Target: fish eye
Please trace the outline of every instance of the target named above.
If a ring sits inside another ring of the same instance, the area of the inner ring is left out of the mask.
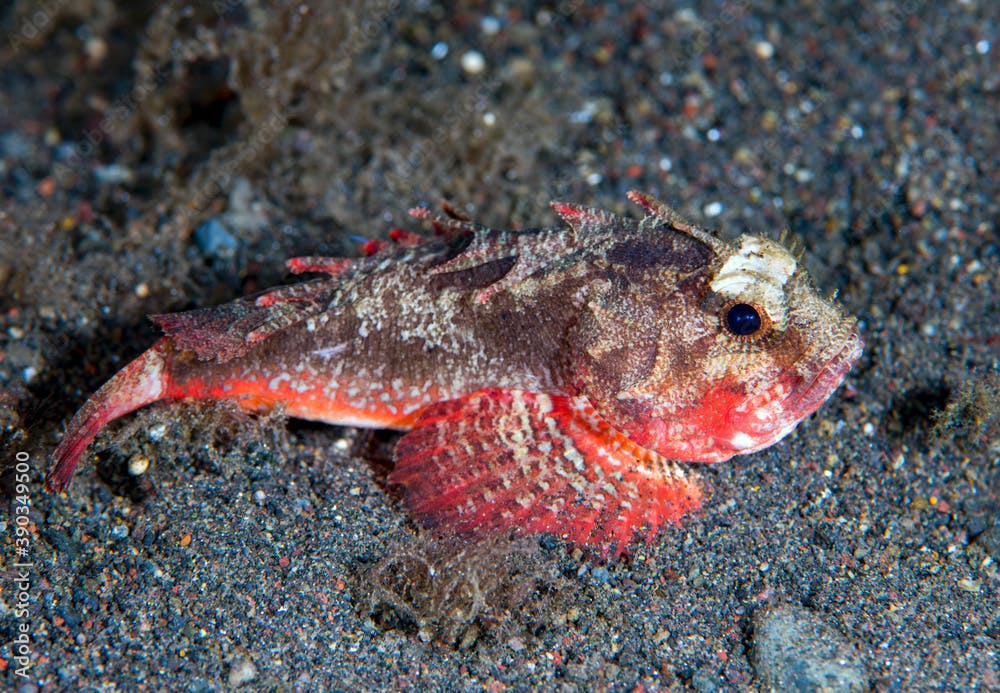
[[[734,301],[726,305],[722,312],[722,323],[729,333],[741,341],[753,341],[763,336],[767,332],[770,325],[770,321],[766,314],[753,304]]]

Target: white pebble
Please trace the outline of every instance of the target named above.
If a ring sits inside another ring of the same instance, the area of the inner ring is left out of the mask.
[[[468,74],[473,75],[482,73],[486,67],[486,62],[484,57],[479,51],[468,51],[461,57],[461,68]]]
[[[153,441],[157,441],[163,439],[166,434],[167,428],[166,424],[161,423],[153,426],[148,430],[147,435],[148,438]]]
[[[988,39],[984,39],[977,42],[975,46],[977,53],[981,55],[985,55],[990,52],[991,48],[991,43]]]
[[[719,216],[722,212],[724,208],[721,202],[715,201],[705,205],[704,210],[704,214],[708,217],[715,217]]]
[[[146,457],[142,455],[135,455],[129,459],[128,466],[128,471],[131,476],[140,476],[148,471],[150,464],[150,460]]]
[[[754,50],[756,54],[760,59],[767,60],[773,57],[774,53],[774,46],[769,41],[763,40],[756,43],[754,47]]]

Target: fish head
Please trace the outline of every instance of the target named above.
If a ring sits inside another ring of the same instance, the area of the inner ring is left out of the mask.
[[[662,253],[663,262],[639,269],[636,262],[609,263],[608,279],[593,286],[578,326],[576,387],[610,424],[639,444],[674,460],[713,462],[758,450],[776,443],[821,406],[842,381],[863,350],[857,323],[833,300],[820,296],[799,260],[778,241],[747,234],[731,244],[694,227],[677,224],[656,228],[670,247],[684,250],[686,266],[681,267],[676,253]],[[703,260],[692,264],[692,252]]]

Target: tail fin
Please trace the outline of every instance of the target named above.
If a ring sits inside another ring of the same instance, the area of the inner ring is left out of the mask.
[[[109,422],[138,408],[164,398],[168,389],[169,380],[165,357],[168,350],[168,340],[163,339],[121,370],[93,395],[88,400],[72,419],[62,441],[52,455],[53,463],[46,476],[45,486],[48,491],[59,493],[67,487],[80,457],[101,428]]]

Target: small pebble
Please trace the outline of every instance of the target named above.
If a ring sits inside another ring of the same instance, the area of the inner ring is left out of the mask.
[[[603,584],[608,582],[610,578],[610,574],[607,568],[603,566],[600,566],[592,570],[591,574],[595,582],[599,584]]]
[[[494,35],[500,31],[501,25],[500,21],[496,17],[487,15],[482,18],[480,22],[480,27],[484,34],[489,35]]]
[[[254,664],[248,659],[244,657],[239,657],[232,662],[228,678],[228,685],[233,688],[239,687],[256,679],[258,675],[258,671]]]
[[[98,37],[94,37],[87,40],[85,44],[84,49],[91,64],[91,66],[95,66],[103,62],[108,53],[108,43],[102,38]]]
[[[444,42],[437,42],[431,49],[431,56],[436,60],[440,60],[447,56],[449,49],[448,44]]]
[[[471,75],[476,75],[482,73],[486,67],[486,62],[484,57],[479,51],[468,51],[461,57],[461,66],[464,72]]]
[[[958,580],[957,584],[960,589],[965,592],[976,594],[980,592],[981,582],[970,579],[965,578]]]
[[[704,206],[704,214],[708,217],[718,217],[722,212],[724,208],[721,202],[715,201],[708,204]]]
[[[146,457],[142,455],[136,455],[131,457],[128,464],[128,471],[131,476],[140,476],[148,471],[150,464],[150,460]]]
[[[194,240],[200,251],[206,256],[229,257],[234,254],[238,246],[238,240],[216,219],[211,219],[196,227],[193,236]]]
[[[757,57],[763,60],[767,60],[773,57],[774,53],[774,46],[769,41],[764,40],[757,42],[754,46],[754,50]]]
[[[126,538],[129,534],[129,530],[127,525],[119,524],[112,527],[111,532],[112,537],[119,540]]]
[[[504,69],[505,78],[510,82],[522,88],[528,88],[534,83],[536,66],[530,59],[523,57],[513,57],[506,65]]]
[[[96,166],[93,171],[95,177],[101,184],[110,185],[114,185],[133,182],[135,177],[134,172],[128,167],[118,164],[113,164],[105,166]]]

